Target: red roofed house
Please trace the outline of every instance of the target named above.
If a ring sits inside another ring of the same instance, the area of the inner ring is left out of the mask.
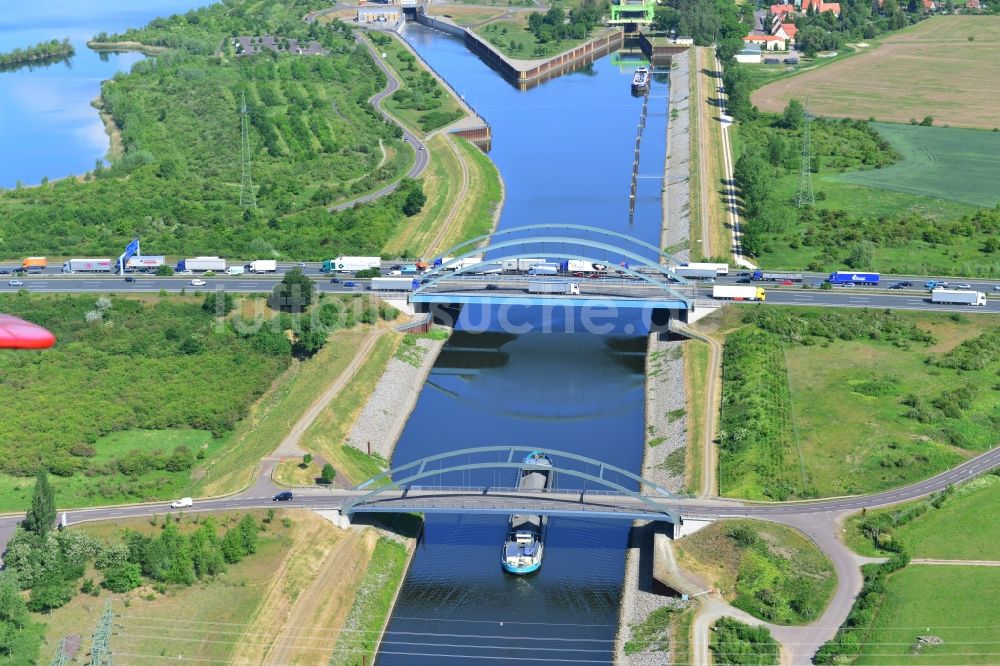
[[[839,16],[841,12],[840,4],[837,2],[827,3],[822,0],[802,0],[801,12],[807,12],[811,9],[817,13],[823,13],[828,11],[833,12],[835,16]]]
[[[783,17],[788,14],[796,11],[794,4],[775,4],[770,6],[770,13],[774,16]]]
[[[977,10],[981,9],[981,5],[980,0],[967,0],[965,5],[966,9],[973,9]]]
[[[928,12],[932,12],[937,10],[937,6],[934,0],[922,0],[922,6],[923,10]]]
[[[796,35],[798,30],[797,26],[793,23],[779,23],[772,33],[777,36],[780,36],[790,41],[794,41]]]
[[[787,50],[786,45],[786,38],[778,35],[748,35],[743,38],[746,43],[751,43],[758,44],[762,50],[769,51],[782,51]]]

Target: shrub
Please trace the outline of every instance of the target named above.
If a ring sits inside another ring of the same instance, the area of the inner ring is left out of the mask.
[[[138,564],[130,563],[123,563],[114,565],[106,570],[102,586],[111,591],[117,593],[122,593],[127,592],[138,587],[142,584],[142,575],[141,568]]]

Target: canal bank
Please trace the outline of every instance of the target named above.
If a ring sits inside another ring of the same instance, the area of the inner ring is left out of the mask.
[[[690,192],[690,162],[691,152],[690,115],[691,79],[689,69],[689,49],[673,55],[670,72],[671,82],[668,109],[670,121],[666,135],[666,157],[664,166],[663,205],[663,222],[659,246],[681,260],[687,260],[701,254],[701,248],[691,248],[690,229],[691,203]]]

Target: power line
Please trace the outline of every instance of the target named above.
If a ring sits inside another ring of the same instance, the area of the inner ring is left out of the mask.
[[[248,109],[245,98],[245,90],[241,94],[241,104],[239,112],[241,120],[241,166],[242,174],[240,192],[240,207],[256,209],[257,205],[251,175],[251,161],[249,139],[249,124]]]
[[[50,666],[65,666],[70,662],[70,658],[67,652],[67,640],[64,636],[59,642],[57,651],[50,662]]]

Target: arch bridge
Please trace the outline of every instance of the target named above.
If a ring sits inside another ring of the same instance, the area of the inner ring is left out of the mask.
[[[576,224],[538,224],[517,227],[471,239],[448,249],[438,258],[420,286],[410,296],[410,302],[424,308],[432,304],[452,305],[461,304],[559,305],[573,307],[610,307],[622,309],[671,310],[693,310],[693,294],[688,281],[662,262],[680,263],[676,257],[642,240],[610,230]],[[584,271],[587,275],[575,278],[566,275],[552,276],[526,276],[523,271],[501,270],[505,262],[516,267],[517,261],[530,258],[585,262],[613,267],[615,272]],[[548,293],[537,293],[537,282],[560,283]],[[484,273],[484,265],[502,267],[500,272]],[[484,257],[482,263],[474,264],[466,260]],[[560,285],[566,285],[565,291],[559,292]]]
[[[516,446],[488,446],[463,449],[430,456],[393,468],[359,485],[355,490],[367,492],[354,497],[342,507],[343,514],[410,512],[456,514],[499,514],[526,513],[540,515],[663,521],[679,524],[683,521],[676,504],[670,502],[679,498],[658,484],[621,468],[579,454],[551,449]],[[536,469],[537,465],[524,462],[525,455],[536,451],[544,452],[551,460],[556,484],[552,489],[535,491],[519,489],[513,484],[423,485],[429,480],[447,475],[469,478],[475,472],[513,470]],[[583,482],[582,487],[559,488],[560,477],[569,477]],[[634,484],[639,490],[628,487],[626,483]]]

